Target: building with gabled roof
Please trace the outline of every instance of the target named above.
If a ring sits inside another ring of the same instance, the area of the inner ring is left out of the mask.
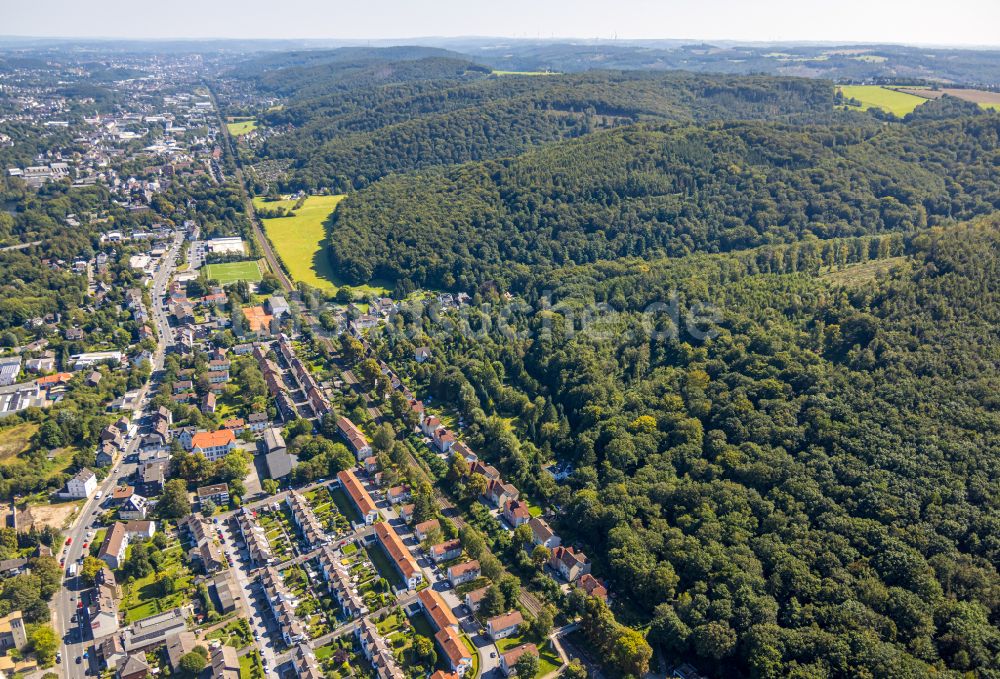
[[[402,577],[408,589],[415,589],[423,580],[423,573],[413,556],[391,526],[385,522],[375,523],[375,532],[380,544]]]
[[[492,639],[496,640],[516,635],[524,621],[522,614],[518,610],[513,610],[488,620],[486,624],[487,631]]]
[[[530,654],[537,657],[539,654],[536,645],[532,643],[523,643],[509,650],[501,655],[500,662],[500,667],[505,676],[516,675],[516,663],[524,654]]]
[[[337,422],[338,429],[343,437],[347,440],[357,459],[359,461],[372,454],[372,448],[366,437],[356,425],[348,417],[340,417]]]
[[[440,594],[429,587],[418,592],[418,599],[422,608],[434,627],[435,631],[448,627],[458,628],[459,621],[451,609]]]
[[[449,668],[460,676],[464,676],[471,668],[473,660],[472,655],[463,642],[458,632],[450,626],[437,631],[434,638],[442,652]]]
[[[367,525],[374,523],[379,517],[378,509],[373,499],[352,470],[342,470],[337,476],[339,483],[352,502]]]

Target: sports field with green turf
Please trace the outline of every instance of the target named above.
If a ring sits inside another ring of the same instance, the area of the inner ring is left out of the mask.
[[[244,120],[237,120],[233,122],[228,122],[227,127],[230,134],[236,136],[244,135],[249,133],[257,128],[256,120],[251,119]]]
[[[861,102],[861,109],[866,110],[872,108],[878,108],[891,113],[901,118],[911,112],[919,105],[925,103],[928,99],[878,86],[857,85],[851,86],[844,85],[839,88],[842,92],[845,98],[852,98]]]
[[[300,208],[290,217],[266,218],[262,220],[266,233],[292,278],[332,294],[343,284],[333,269],[326,252],[328,242],[326,223],[338,204],[344,198],[343,194],[330,196],[310,196]],[[280,207],[290,209],[298,202],[294,200],[267,201],[264,197],[254,197],[254,207],[274,210]],[[356,290],[369,294],[387,295],[389,290],[380,286],[350,286]]]
[[[203,270],[206,278],[216,280],[222,285],[227,285],[242,280],[256,283],[262,279],[262,272],[258,261],[242,261],[238,262],[219,263],[204,265]]]

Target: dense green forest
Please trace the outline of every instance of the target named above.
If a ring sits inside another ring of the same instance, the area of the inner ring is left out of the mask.
[[[319,78],[329,86],[318,96],[316,83],[310,80],[282,108],[266,112],[261,121],[283,132],[270,138],[259,151],[259,157],[294,161],[285,188],[315,190],[323,187],[340,192],[363,187],[387,174],[435,166],[515,155],[541,143],[584,135],[594,130],[650,118],[665,120],[767,119],[807,115],[814,120],[829,116],[833,101],[833,87],[825,81],[787,78],[710,76],[681,73],[606,72],[540,77],[494,77],[470,64],[407,61],[385,67],[387,82],[375,87],[367,80],[346,79],[340,67]],[[264,76],[277,79],[284,69]],[[411,73],[421,79],[402,77]]]
[[[468,314],[466,332],[451,333],[425,323],[410,340],[384,342],[400,361],[430,332],[436,360],[416,369],[434,396],[458,407],[473,445],[518,486],[561,507],[559,529],[570,542],[582,544],[618,596],[617,613],[626,622],[643,627],[671,661],[692,660],[714,676],[881,677],[957,676],[963,670],[990,677],[1000,669],[1000,503],[1000,422],[997,412],[1000,306],[1000,219],[990,218],[977,223],[911,233],[776,246],[738,253],[564,267],[524,278],[533,311],[496,299]],[[716,333],[700,340],[687,328],[685,311],[701,300],[720,309]],[[667,301],[677,292],[681,320],[640,314],[650,303]],[[567,484],[558,484],[541,468],[554,457],[574,468]],[[573,324],[594,303],[610,306],[585,332]],[[554,291],[553,307],[538,312],[537,298],[545,289]],[[502,320],[512,332],[494,333]]]
[[[693,252],[738,250],[770,243],[907,230],[990,212],[1000,207],[1000,193],[995,177],[1000,115],[986,114],[961,118],[885,125],[874,121],[816,126],[769,122],[720,122],[701,125],[635,125],[543,147],[518,157],[391,176],[347,197],[338,207],[331,237],[331,258],[340,273],[356,283],[374,278],[407,279],[418,285],[468,289],[491,277],[510,283],[518,267],[587,262],[631,256],[682,256]]]

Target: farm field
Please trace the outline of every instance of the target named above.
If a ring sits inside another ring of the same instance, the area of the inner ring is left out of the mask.
[[[859,85],[851,86],[844,85],[839,88],[845,97],[856,99],[861,102],[861,109],[866,110],[873,108],[878,108],[891,113],[899,117],[905,116],[927,100],[926,98],[878,86]]]
[[[276,249],[292,278],[332,294],[343,285],[333,269],[326,252],[327,240],[326,222],[344,195],[328,196],[309,196],[304,204],[289,217],[263,218],[262,222],[267,236]],[[293,200],[269,201],[262,197],[254,197],[255,208],[275,209],[280,207],[291,209],[297,201]],[[386,295],[389,291],[385,287],[377,286],[352,286],[352,289],[368,294]]]
[[[236,120],[227,123],[227,127],[230,134],[235,136],[239,136],[247,134],[251,132],[257,128],[257,124],[255,120],[251,119],[246,120]]]
[[[243,261],[212,264],[204,265],[203,270],[206,278],[217,280],[222,286],[242,280],[256,282],[262,280],[262,272],[258,261]]]

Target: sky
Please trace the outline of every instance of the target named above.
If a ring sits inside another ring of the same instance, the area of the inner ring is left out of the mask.
[[[0,36],[35,36],[135,38],[208,38],[403,39],[421,37],[489,36],[519,38],[684,39],[768,41],[888,42],[914,44],[1000,46],[1000,0],[491,0],[187,0],[148,2],[132,0],[0,0]]]

